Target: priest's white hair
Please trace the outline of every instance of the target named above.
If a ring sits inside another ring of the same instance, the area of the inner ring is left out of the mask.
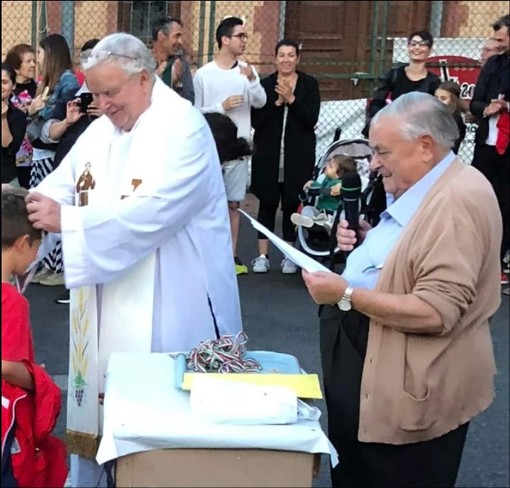
[[[83,68],[87,70],[101,63],[106,62],[115,63],[129,75],[137,74],[144,70],[148,71],[151,75],[155,76],[156,62],[150,50],[143,43],[139,38],[127,33],[115,33],[105,37],[94,47],[89,55],[83,63]]]

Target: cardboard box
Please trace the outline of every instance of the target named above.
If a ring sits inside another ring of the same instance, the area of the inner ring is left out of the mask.
[[[313,477],[318,471],[320,455],[300,452],[253,449],[161,449],[138,453],[118,458],[116,462],[116,487],[276,487],[311,487]]]

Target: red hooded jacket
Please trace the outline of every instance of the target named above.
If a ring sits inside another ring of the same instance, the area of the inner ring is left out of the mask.
[[[62,441],[51,435],[61,410],[61,391],[44,369],[27,361],[23,361],[27,368],[32,373],[34,380],[34,392],[29,392],[2,380],[2,457],[9,432],[14,428],[14,440],[11,447],[11,459],[13,474],[19,487],[35,487],[40,488],[53,487],[58,488],[64,486],[68,471],[66,460],[66,447]]]

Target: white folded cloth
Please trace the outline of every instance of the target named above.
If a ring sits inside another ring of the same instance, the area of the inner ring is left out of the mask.
[[[214,423],[225,423],[243,425],[279,425],[296,423],[298,411],[298,400],[296,394],[292,389],[280,386],[270,385],[259,385],[225,380],[217,377],[213,377],[203,374],[196,377],[193,382],[190,395],[190,405],[192,414]]]

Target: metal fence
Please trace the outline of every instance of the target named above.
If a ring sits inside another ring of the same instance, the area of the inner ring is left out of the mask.
[[[428,30],[436,38],[429,67],[444,79],[453,79],[461,85],[463,98],[469,101],[479,70],[479,62],[483,44],[493,33],[491,26],[495,20],[509,11],[507,1],[414,1],[314,2],[286,1],[2,1],[2,59],[10,47],[22,42],[36,46],[45,35],[56,32],[66,36],[76,62],[81,47],[86,40],[118,31],[131,32],[149,45],[151,41],[151,22],[158,16],[167,14],[181,18],[184,24],[185,48],[195,69],[213,59],[216,52],[215,31],[217,25],[226,16],[238,16],[244,19],[249,35],[246,60],[254,64],[263,77],[274,70],[274,46],[284,36],[290,36],[302,43],[301,69],[319,78],[323,102],[317,132],[318,138],[317,157],[321,156],[331,141],[336,128],[342,128],[342,138],[359,137],[365,120],[366,100],[380,75],[397,63],[407,61],[406,36],[415,30]],[[471,160],[474,126],[469,124],[467,135],[460,152],[466,162]]]

